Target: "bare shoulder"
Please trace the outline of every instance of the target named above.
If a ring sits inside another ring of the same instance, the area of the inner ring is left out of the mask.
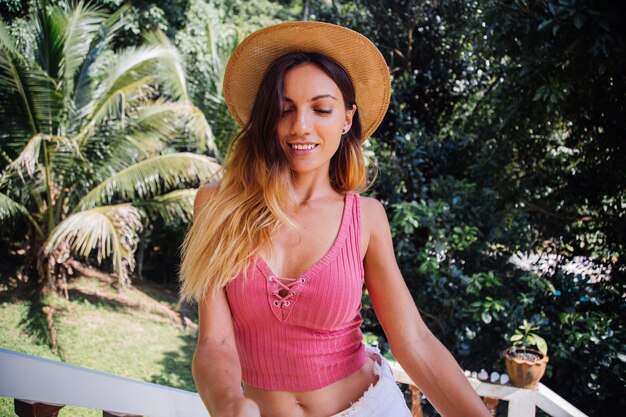
[[[219,182],[212,182],[203,185],[197,190],[194,202],[194,216],[196,216],[201,209],[205,206],[214,194],[218,191],[220,186]]]
[[[366,197],[362,196],[361,201],[363,223],[367,225],[380,225],[381,222],[388,223],[386,211],[382,203],[378,200],[374,198],[370,197]]]
[[[362,249],[362,253],[367,254],[368,250],[375,242],[380,241],[380,236],[386,236],[390,234],[388,218],[383,204],[378,200],[374,198],[361,196],[362,236],[363,244]]]

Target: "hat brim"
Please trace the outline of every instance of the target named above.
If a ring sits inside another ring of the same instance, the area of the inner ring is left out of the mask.
[[[388,108],[391,88],[389,71],[383,56],[374,44],[364,36],[357,32],[344,27],[322,22],[305,21],[303,22],[286,22],[261,29],[253,33],[237,46],[227,65],[224,78],[224,96],[229,109],[239,125],[243,127],[248,123],[261,81],[270,66],[277,58],[292,52],[313,52],[325,55],[334,60],[344,68],[350,77],[354,86],[358,110],[362,127],[361,141],[372,135],[381,122]]]

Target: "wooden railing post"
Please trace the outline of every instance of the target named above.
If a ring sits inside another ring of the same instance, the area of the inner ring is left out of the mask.
[[[490,413],[491,413],[492,417],[496,417],[497,413],[497,407],[499,403],[499,400],[495,398],[488,397],[484,397],[483,401],[487,408]]]
[[[57,417],[59,412],[64,406],[64,405],[42,403],[27,401],[26,400],[14,399],[14,410],[16,414],[20,417]]]
[[[422,407],[421,402],[421,392],[415,385],[409,384],[411,392],[411,396],[412,404],[411,409],[412,417],[423,417]]]

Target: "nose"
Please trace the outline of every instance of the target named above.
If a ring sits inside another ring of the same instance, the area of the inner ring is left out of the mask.
[[[291,134],[299,136],[305,136],[311,133],[310,129],[311,129],[309,116],[306,111],[300,110],[294,111],[294,117],[292,121],[291,128]]]

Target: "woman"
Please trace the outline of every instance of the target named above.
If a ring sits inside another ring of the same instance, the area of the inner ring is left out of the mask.
[[[291,22],[256,31],[237,47],[227,66],[224,84],[226,102],[242,130],[231,146],[221,182],[201,187],[196,197],[194,223],[184,243],[181,273],[183,295],[199,302],[200,331],[192,368],[199,394],[213,417],[246,417],[411,416],[386,362],[378,352],[363,347],[359,313],[362,285],[366,285],[375,310],[397,360],[444,416],[490,416],[471,388],[454,360],[424,325],[396,264],[387,217],[380,202],[356,194],[367,187],[367,172],[361,144],[380,124],[389,103],[390,83],[384,58],[370,41],[349,29],[317,22]]]

